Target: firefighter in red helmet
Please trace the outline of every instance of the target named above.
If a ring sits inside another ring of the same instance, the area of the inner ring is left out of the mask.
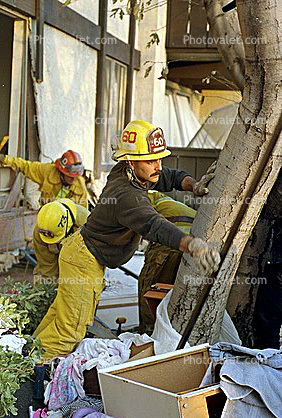
[[[68,150],[59,158],[53,163],[48,163],[32,162],[7,155],[0,155],[0,164],[6,167],[9,167],[15,171],[21,171],[27,178],[40,185],[41,195],[41,203],[42,205],[61,198],[68,198],[72,200],[76,203],[87,208],[87,192],[84,179],[82,177],[84,169],[82,158],[80,154],[72,150]]]

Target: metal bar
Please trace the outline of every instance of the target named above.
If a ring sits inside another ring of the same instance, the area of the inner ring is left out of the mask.
[[[96,123],[96,120],[100,121],[104,120],[105,84],[106,53],[106,49],[105,44],[102,40],[106,38],[107,30],[107,0],[99,0],[99,24],[101,28],[101,41],[101,45],[100,50],[98,53],[97,78],[96,101],[95,118],[95,135],[94,158],[94,167],[93,172],[96,179],[100,178],[101,172],[101,165],[102,143],[106,141],[105,133],[104,124],[100,123]]]
[[[138,302],[133,302],[131,303],[122,303],[118,304],[103,305],[99,304],[97,313],[98,312],[99,314],[99,311],[107,309],[118,308],[120,308],[138,306]]]
[[[134,70],[134,51],[136,32],[136,19],[134,13],[135,0],[131,0],[131,5],[130,23],[129,30],[129,42],[130,52],[129,65],[127,69],[126,93],[125,115],[124,122],[125,125],[131,121],[133,94]]]
[[[123,266],[121,266],[117,267],[128,275],[132,276],[133,277],[138,280],[139,276],[130,270]]]
[[[35,78],[38,83],[41,83],[43,80],[43,58],[44,36],[44,0],[36,0],[36,59]]]
[[[220,269],[231,245],[233,240],[242,221],[248,206],[260,181],[267,164],[282,131],[282,113],[281,113],[269,144],[261,160],[254,179],[250,185],[243,203],[242,204],[234,222],[232,228],[231,228],[221,252],[221,262],[219,268]],[[176,350],[184,348],[187,341],[199,316],[212,287],[216,273],[214,273],[210,282],[204,286],[203,290],[197,303],[194,309],[180,341]]]

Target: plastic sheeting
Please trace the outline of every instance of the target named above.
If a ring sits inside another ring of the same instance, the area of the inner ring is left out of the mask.
[[[223,148],[227,138],[235,121],[238,110],[238,104],[232,104],[216,110],[211,113],[187,146],[194,148],[217,148],[221,149]]]
[[[167,92],[165,98],[165,107],[164,130],[167,141],[168,146],[175,147],[187,147],[189,143],[193,138],[199,130],[201,126],[195,115],[191,109],[188,98],[187,96],[169,92]]]
[[[168,146],[175,147],[206,148],[217,148],[222,149],[235,120],[238,110],[238,104],[232,104],[216,110],[211,113],[202,125],[200,123],[193,112],[190,106],[188,97],[180,94],[167,91],[165,98],[165,107],[164,111],[165,115],[163,127]]]
[[[151,338],[154,339],[154,351],[156,355],[174,351],[176,348],[181,338],[181,336],[172,326],[170,322],[167,309],[170,299],[172,293],[172,289],[157,307],[157,315],[154,330]],[[233,323],[227,312],[225,310],[219,337],[219,341],[223,341],[228,342],[239,345],[241,344],[241,340]],[[190,346],[188,342],[187,342],[184,348],[186,348]]]

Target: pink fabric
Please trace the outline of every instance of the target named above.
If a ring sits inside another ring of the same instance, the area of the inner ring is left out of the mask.
[[[43,408],[45,409],[37,409],[33,415],[33,418],[44,418],[48,417],[47,412],[47,408]]]
[[[48,404],[48,410],[54,410],[59,409],[76,399],[78,395],[82,397],[86,395],[83,389],[83,380],[82,365],[86,362],[86,358],[82,355],[73,353],[66,358],[60,361],[60,362],[56,369],[55,374],[53,381]]]

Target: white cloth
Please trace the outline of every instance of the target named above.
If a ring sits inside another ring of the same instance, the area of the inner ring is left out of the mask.
[[[118,340],[114,339],[102,339],[86,338],[80,343],[75,351],[76,355],[78,353],[82,354],[86,357],[87,361],[84,365],[84,369],[89,370],[95,366],[99,369],[123,363],[129,359],[130,355],[130,351],[127,345]]]
[[[134,334],[129,332],[125,332],[125,333],[120,334],[118,338],[130,349],[130,348],[133,342],[136,346],[139,346],[145,344],[149,342],[153,342],[154,340],[146,334],[145,333],[141,335],[139,334]]]
[[[20,354],[22,354],[22,349],[26,341],[25,339],[12,334],[7,334],[9,335],[5,335],[0,338],[0,345],[4,347],[7,346],[8,346],[11,351],[14,351]]]

